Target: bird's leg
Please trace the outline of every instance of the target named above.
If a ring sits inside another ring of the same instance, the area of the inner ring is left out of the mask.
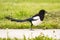
[[[32,27],[33,25],[30,19],[31,26],[30,30],[32,30]]]
[[[31,31],[32,29],[32,23],[31,25]]]
[[[31,31],[32,29],[33,24],[31,22]]]

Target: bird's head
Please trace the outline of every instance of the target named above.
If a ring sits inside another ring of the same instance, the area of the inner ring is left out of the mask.
[[[42,8],[39,12],[39,14],[41,13],[45,13],[43,14],[47,13],[47,11],[43,9]]]

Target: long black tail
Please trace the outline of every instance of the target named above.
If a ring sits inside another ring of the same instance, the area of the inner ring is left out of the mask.
[[[38,19],[29,18],[24,20],[20,20],[9,17],[4,17],[7,19],[13,21],[19,22],[23,22],[30,21],[28,22],[35,21]]]
[[[13,21],[20,22],[24,22],[32,20],[31,19],[31,18],[23,20],[20,20],[9,17],[4,17],[7,19]]]

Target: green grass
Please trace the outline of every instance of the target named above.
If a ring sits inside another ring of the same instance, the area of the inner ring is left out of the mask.
[[[45,14],[45,18],[43,22],[43,23],[36,27],[34,25],[33,28],[41,28],[46,29],[44,28],[48,29],[52,29],[52,28],[56,29],[56,28],[60,29],[60,2],[59,4],[60,0],[52,0],[54,1],[50,0],[51,1],[47,0],[42,1],[44,0],[24,0],[26,1],[20,0],[0,0],[0,28],[2,29],[5,28],[3,29],[8,28],[12,28],[17,29],[15,28],[19,29],[23,28],[22,29],[26,28],[30,28],[30,24],[31,25],[29,22],[19,23],[15,22],[11,22],[10,20],[5,19],[5,16],[9,16],[9,14],[12,18],[23,19],[30,18],[31,17],[39,12],[39,10],[44,9],[48,12],[46,17],[46,15]]]

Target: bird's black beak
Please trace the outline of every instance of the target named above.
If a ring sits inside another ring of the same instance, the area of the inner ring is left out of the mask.
[[[46,13],[45,11],[46,15],[48,15],[47,12],[48,14],[47,10]]]
[[[48,13],[46,10],[45,13]]]

